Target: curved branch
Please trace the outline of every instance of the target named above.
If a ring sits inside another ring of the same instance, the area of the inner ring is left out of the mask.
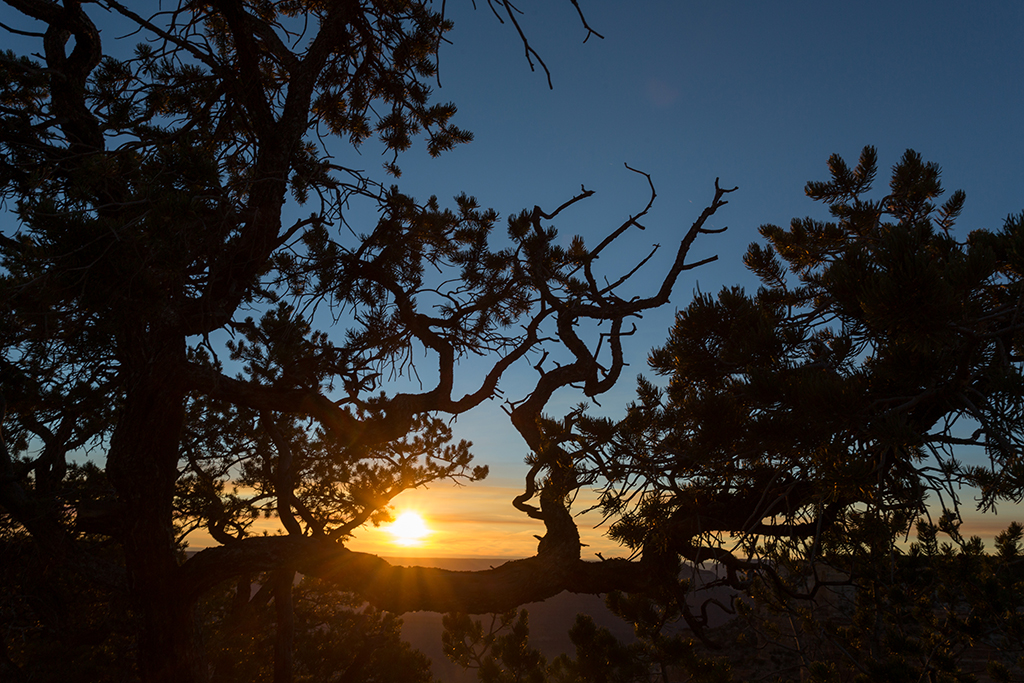
[[[674,568],[670,571],[651,562],[614,559],[601,562],[566,562],[561,558],[542,554],[527,559],[511,561],[485,571],[465,572],[431,568],[394,566],[377,556],[352,551],[324,539],[280,536],[247,538],[228,545],[202,550],[180,566],[177,579],[185,594],[192,600],[220,582],[249,573],[289,569],[330,581],[340,589],[353,592],[378,608],[397,613],[422,610],[442,612],[455,611],[472,614],[502,612],[522,604],[544,600],[563,591],[596,594],[617,590],[638,592],[649,589],[668,578],[674,579]]]

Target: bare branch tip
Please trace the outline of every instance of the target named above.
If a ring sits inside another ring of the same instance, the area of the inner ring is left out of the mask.
[[[735,191],[739,189],[737,185],[731,188],[721,188],[719,184],[720,178],[716,177],[714,185],[717,192],[726,193],[730,193]]]

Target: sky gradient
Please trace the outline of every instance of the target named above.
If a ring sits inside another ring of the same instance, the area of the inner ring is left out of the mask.
[[[963,188],[968,200],[957,229],[962,237],[975,228],[998,229],[1008,213],[1024,210],[1024,58],[1024,4],[1017,2],[710,3],[579,1],[590,25],[605,37],[588,39],[570,2],[521,2],[520,24],[552,73],[553,91],[540,70],[531,72],[511,26],[499,24],[484,3],[448,2],[448,14],[457,24],[441,54],[440,99],[458,104],[457,124],[473,131],[475,142],[430,160],[420,147],[400,158],[402,190],[422,198],[467,192],[504,215],[537,205],[550,211],[584,186],[597,193],[555,222],[567,238],[581,233],[592,245],[647,202],[647,182],[624,168],[625,163],[651,174],[659,196],[641,232],[632,232],[622,244],[622,261],[604,264],[609,273],[621,272],[658,242],[664,245],[660,266],[675,252],[672,245],[712,197],[715,178],[739,189],[712,219],[712,227],[730,227],[726,234],[701,236],[691,260],[717,254],[718,262],[683,275],[667,310],[646,316],[627,350],[630,365],[617,388],[600,399],[605,411],[615,415],[632,398],[635,374],[646,371],[646,353],[665,339],[674,311],[686,305],[695,288],[713,292],[728,284],[753,285],[739,260],[762,223],[787,225],[793,217],[826,213],[803,195],[806,181],[826,179],[828,155],[838,152],[853,163],[865,144],[878,147],[883,188],[886,172],[909,147],[941,165],[947,193]],[[513,556],[533,553],[540,527],[513,510],[509,500],[521,490],[525,447],[494,403],[455,422],[456,435],[473,441],[477,460],[492,467],[490,479],[455,491],[446,486],[402,494],[395,508],[417,508],[436,532],[420,549],[406,549],[409,556]],[[378,529],[359,532],[351,547],[388,554],[388,535]],[[987,538],[1014,518],[1015,511],[1006,509],[995,520],[968,520],[973,531]],[[614,547],[584,523],[588,552],[614,553]],[[552,414],[581,400],[570,391],[559,395]],[[376,153],[364,147],[362,156],[372,170]],[[517,386],[515,376],[501,386],[512,396]]]
[[[597,193],[555,221],[566,241],[578,233],[593,245],[648,202],[645,178],[625,169],[626,164],[650,174],[659,195],[641,231],[630,231],[613,254],[600,260],[610,280],[627,270],[657,243],[664,245],[635,285],[638,294],[657,277],[675,253],[675,243],[713,197],[714,181],[739,188],[708,225],[728,232],[700,237],[691,254],[691,262],[717,254],[717,261],[680,277],[671,306],[645,317],[625,348],[630,366],[617,387],[600,399],[604,413],[617,416],[633,396],[634,376],[646,371],[646,353],[665,339],[675,311],[685,306],[696,288],[713,293],[723,286],[755,284],[740,260],[762,223],[785,225],[794,217],[826,215],[802,193],[806,181],[825,179],[828,155],[837,152],[853,162],[865,144],[878,147],[881,179],[908,147],[942,166],[946,192],[963,189],[968,197],[956,234],[979,228],[998,230],[1007,214],[1024,210],[1024,4],[1018,0],[969,3],[950,1],[856,2],[717,2],[578,0],[590,26],[605,37],[588,39],[570,0],[522,0],[519,23],[551,72],[552,90],[540,68],[531,71],[512,25],[499,23],[484,1],[448,0],[445,10],[456,25],[441,53],[438,100],[457,103],[456,124],[473,132],[476,140],[431,160],[421,142],[399,158],[401,190],[421,200],[436,194],[444,203],[463,191],[505,216],[538,205],[550,212],[584,187]],[[521,491],[526,449],[495,400],[454,422],[455,437],[473,440],[477,462],[491,467],[488,480],[456,489],[446,484],[404,493],[395,502],[396,510],[418,509],[433,531],[421,548],[397,548],[382,529],[359,530],[351,548],[407,557],[511,557],[532,554],[542,527],[514,510],[509,501]],[[337,162],[382,178],[380,147],[367,143],[358,153],[339,143]],[[523,398],[533,371],[523,365],[500,385],[508,398]],[[581,525],[589,552],[616,553],[589,517]],[[548,412],[559,415],[583,398],[568,390],[557,395]],[[482,363],[466,362],[459,368],[467,388],[477,379]],[[1003,527],[1016,511],[1004,510],[993,524]],[[196,536],[190,545],[201,548],[208,540]],[[975,526],[989,538],[993,527]]]

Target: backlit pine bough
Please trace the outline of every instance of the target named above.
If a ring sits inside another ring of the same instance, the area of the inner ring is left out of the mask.
[[[937,166],[909,149],[893,169],[887,195],[869,198],[877,163],[875,150],[867,146],[853,169],[837,155],[829,159],[830,180],[806,184],[808,197],[827,204],[833,220],[794,219],[788,229],[766,224],[759,231],[768,244],[751,243],[744,262],[763,284],[754,294],[735,287],[697,296],[678,316],[666,345],[651,352],[651,368],[670,379],[664,389],[641,378],[636,401],[621,422],[578,416],[574,424],[589,473],[603,488],[601,506],[614,519],[609,535],[647,556],[652,547],[695,563],[712,562],[722,568],[722,584],[761,595],[781,609],[790,609],[838,586],[865,586],[867,596],[929,589],[941,563],[935,532],[946,532],[967,558],[981,553],[980,541],[960,537],[961,487],[974,487],[980,511],[1024,500],[1024,377],[1022,373],[1024,214],[1010,215],[1000,232],[978,230],[957,241],[952,229],[966,196],[958,190],[939,207],[932,202],[943,194]],[[961,586],[948,624],[993,609],[992,621],[1015,618],[1014,599],[994,592],[965,607],[967,586]],[[1019,565],[1021,527],[1015,523],[997,537],[997,555]],[[916,524],[920,531],[921,543],[900,549]],[[933,567],[915,565],[928,552],[937,557]],[[1009,623],[1000,637],[1017,632],[1019,654],[1019,627]],[[910,598],[881,612],[907,609]],[[700,628],[701,620],[691,613],[686,620]],[[937,627],[922,637],[931,639],[944,630]]]
[[[591,194],[585,190],[548,214],[538,208],[511,218],[504,247],[490,247],[497,215],[464,195],[446,210],[434,198],[422,204],[337,162],[333,139],[360,145],[372,137],[395,156],[422,133],[433,155],[471,138],[451,123],[455,106],[430,102],[437,47],[451,23],[428,3],[284,3],[253,8],[236,2],[184,3],[148,18],[113,0],[90,4],[8,0],[25,25],[2,27],[32,45],[23,57],[7,51],[1,61],[0,181],[18,230],[0,238],[0,378],[6,403],[0,482],[5,533],[16,547],[32,546],[18,572],[68,572],[106,591],[128,591],[138,623],[138,664],[142,680],[189,681],[207,677],[192,615],[198,598],[221,581],[275,571],[279,605],[287,605],[290,571],[324,577],[388,610],[494,611],[569,591],[638,590],[675,571],[675,551],[647,553],[641,561],[584,562],[567,499],[587,478],[567,444],[545,429],[542,408],[557,389],[573,385],[594,397],[613,386],[624,364],[621,343],[629,317],[665,303],[686,262],[689,249],[728,192],[716,186],[712,202],[687,231],[655,293],[626,299],[616,294],[634,272],[600,285],[594,261],[636,227],[646,208],[591,248],[579,237],[563,249],[548,222]],[[540,372],[532,392],[508,406],[512,422],[535,455],[524,492],[514,505],[547,527],[536,557],[471,575],[391,566],[377,557],[346,551],[343,541],[359,524],[380,519],[389,501],[403,490],[442,478],[480,478],[465,444],[452,444],[446,422],[496,395],[504,372],[536,350],[561,363]],[[413,354],[424,348],[434,355],[434,386],[414,393],[381,393],[382,382],[411,371]],[[471,392],[455,396],[457,362],[478,354],[494,361]],[[184,558],[179,551],[183,534],[202,525],[220,545]],[[104,44],[96,22],[106,11],[123,23],[106,35],[130,35],[135,52]],[[287,535],[250,537],[251,522],[267,512],[278,515]],[[368,201],[380,218],[366,229],[348,226],[350,205]],[[68,465],[71,452],[87,453],[104,468]],[[578,337],[579,322],[601,327],[598,341]],[[309,215],[286,220],[289,194]],[[124,566],[108,559],[111,538],[123,552]],[[320,322],[348,328],[342,336],[319,332]],[[514,21],[509,3],[493,3]]]

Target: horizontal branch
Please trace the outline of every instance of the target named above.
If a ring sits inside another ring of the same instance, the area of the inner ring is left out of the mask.
[[[551,553],[508,562],[487,570],[465,572],[422,567],[394,566],[374,555],[352,551],[325,539],[289,536],[247,538],[231,544],[201,551],[179,568],[178,580],[188,599],[193,600],[220,582],[248,573],[288,569],[329,581],[340,589],[352,592],[376,607],[395,613],[423,610],[441,612],[455,611],[473,614],[502,612],[526,603],[544,600],[564,591],[598,595],[616,590],[635,592],[651,589],[661,578],[674,577],[675,566],[668,572],[657,571],[652,562],[613,559],[600,562],[568,561],[561,554]]]

